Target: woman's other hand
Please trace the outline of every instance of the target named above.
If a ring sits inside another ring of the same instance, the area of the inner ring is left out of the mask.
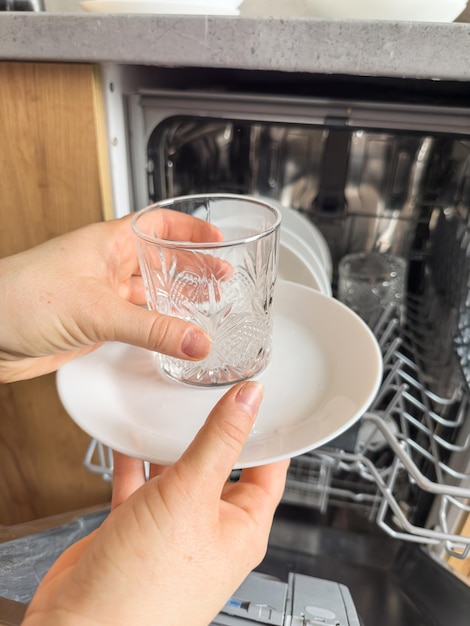
[[[230,389],[215,407],[193,442],[174,466],[153,468],[153,477],[145,483],[142,462],[116,454],[113,509],[100,529],[73,546],[60,557],[42,582],[28,610],[24,626],[126,626],[130,624],[168,626],[207,626],[238,586],[264,556],[274,513],[283,492],[288,461],[243,470],[239,482],[226,482],[253,425],[263,391],[258,383],[248,382],[239,384]]]

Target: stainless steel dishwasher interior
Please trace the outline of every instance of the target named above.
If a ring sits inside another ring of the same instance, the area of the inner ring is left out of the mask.
[[[127,104],[135,206],[179,194],[223,191],[268,196],[303,214],[319,228],[329,244],[335,269],[345,253],[371,250],[403,255],[409,262],[406,322],[399,324],[392,309],[373,328],[382,348],[385,372],[382,386],[371,408],[353,430],[321,449],[292,460],[282,507],[293,507],[286,523],[274,528],[272,542],[278,541],[283,548],[272,548],[267,562],[276,569],[283,560],[318,576],[332,577],[351,587],[366,624],[460,623],[470,602],[470,591],[447,566],[454,559],[470,559],[470,535],[464,528],[470,509],[470,363],[470,109],[464,107],[279,96],[243,93],[149,90],[129,95]],[[360,533],[356,534],[358,520],[367,520]],[[334,522],[341,519],[342,529],[335,529]]]
[[[144,205],[159,198],[208,191],[227,191],[272,197],[308,217],[321,231],[329,244],[335,268],[343,255],[357,250],[388,252],[408,258],[409,267],[406,323],[400,324],[391,310],[373,328],[382,348],[385,372],[382,387],[368,414],[346,436],[319,451],[293,459],[284,501],[324,511],[333,505],[359,511],[392,536],[421,544],[445,561],[448,557],[465,558],[470,555],[470,538],[459,531],[470,510],[470,421],[469,417],[470,232],[470,108],[360,102],[200,92],[145,91],[128,97],[128,114],[132,140],[130,146],[135,205]]]

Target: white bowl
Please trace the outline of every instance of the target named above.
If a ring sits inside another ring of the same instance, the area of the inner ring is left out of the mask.
[[[452,22],[462,13],[467,4],[467,0],[310,0],[306,3],[312,7],[316,16],[327,18],[358,19],[385,20],[434,22]]]

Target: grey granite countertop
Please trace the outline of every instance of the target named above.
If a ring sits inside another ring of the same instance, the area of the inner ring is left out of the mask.
[[[34,13],[2,13],[0,17],[0,60],[26,60],[80,62],[108,62],[169,67],[197,67],[226,68],[366,76],[403,77],[464,81],[470,80],[470,23],[442,23],[349,21],[297,18],[290,19],[213,16],[166,16],[126,14]]]

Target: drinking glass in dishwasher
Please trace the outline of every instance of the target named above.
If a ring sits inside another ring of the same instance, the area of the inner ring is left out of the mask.
[[[160,365],[165,374],[178,381],[201,386],[228,385],[255,375],[265,368],[271,356],[272,308],[278,265],[279,234],[281,218],[278,208],[268,202],[245,196],[226,194],[205,194],[175,198],[159,202],[137,213],[131,222],[136,236],[143,279],[149,308],[167,315],[180,317],[203,328],[212,337],[212,351],[204,361],[195,362],[159,355]],[[180,241],[159,236],[157,213],[162,209],[170,209],[192,215],[217,227],[223,237],[216,241]]]
[[[376,252],[361,252],[347,255],[341,259],[338,268],[338,299],[357,313],[373,329],[384,314],[393,315],[403,322],[407,271],[407,261],[402,257]]]

